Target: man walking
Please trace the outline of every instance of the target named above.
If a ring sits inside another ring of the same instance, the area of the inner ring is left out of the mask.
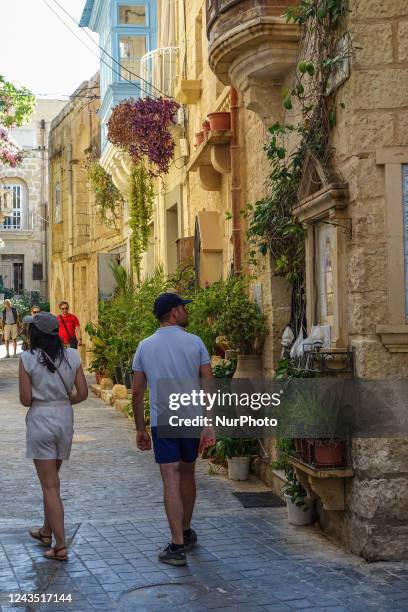
[[[144,418],[144,395],[147,384],[150,390],[150,409],[151,429],[155,459],[159,465],[163,483],[165,508],[173,541],[159,555],[159,561],[173,565],[186,565],[186,551],[197,543],[197,535],[191,527],[191,521],[196,498],[195,465],[199,450],[216,442],[213,428],[206,428],[202,431],[200,439],[190,438],[160,438],[157,432],[158,396],[157,386],[160,379],[175,380],[191,380],[199,382],[199,378],[213,378],[208,351],[200,338],[185,331],[188,315],[184,306],[192,300],[186,300],[174,293],[163,293],[156,299],[153,311],[160,323],[160,327],[153,335],[140,342],[133,361],[133,409],[137,433],[136,438],[137,447],[141,450],[151,450],[151,439],[146,429]]]
[[[6,348],[6,358],[10,358],[9,346],[11,341],[13,342],[13,346],[14,352],[13,357],[16,357],[17,353],[18,324],[19,320],[17,310],[14,306],[13,308],[10,300],[6,299],[4,302],[4,308],[2,314],[2,324],[4,332],[4,337]]]
[[[59,305],[60,313],[57,318],[59,323],[59,335],[63,342],[65,347],[76,348],[82,345],[82,338],[80,326],[80,323],[76,315],[69,312],[69,305],[67,301],[61,301]]]

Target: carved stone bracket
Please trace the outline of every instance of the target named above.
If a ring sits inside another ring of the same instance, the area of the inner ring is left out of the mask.
[[[351,467],[339,468],[330,468],[320,469],[306,464],[291,457],[290,462],[293,466],[297,477],[299,481],[304,487],[312,499],[317,497],[321,499],[324,509],[330,511],[337,511],[345,509],[345,479],[353,477],[353,471]]]
[[[218,191],[221,187],[221,176],[231,171],[230,152],[230,148],[229,144],[232,137],[232,132],[225,130],[220,131],[213,131],[209,133],[208,137],[200,146],[196,151],[187,167],[187,171],[196,172],[198,173],[200,183],[203,189],[210,191]]]

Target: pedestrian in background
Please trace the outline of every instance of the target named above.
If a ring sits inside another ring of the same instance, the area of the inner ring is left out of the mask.
[[[22,350],[25,351],[29,349],[30,348],[29,339],[29,324],[23,324],[22,329],[20,336],[22,340]],[[33,305],[30,310],[31,315],[39,314],[41,311],[40,307],[36,305]]]
[[[10,342],[12,342],[14,351],[13,357],[17,357],[17,341],[18,333],[19,317],[16,308],[12,306],[11,301],[7,298],[4,302],[4,308],[2,312],[2,325],[4,333],[4,338],[6,349],[6,357],[9,358],[10,356],[9,348]]]
[[[79,320],[75,314],[69,312],[69,305],[67,301],[61,301],[59,305],[60,315],[58,315],[59,329],[59,335],[62,340],[65,347],[76,348],[82,345],[82,337]]]
[[[166,438],[158,436],[158,386],[160,379],[173,380],[177,386],[177,381],[194,381],[199,387],[199,378],[208,379],[212,378],[212,371],[208,352],[201,338],[185,331],[188,316],[185,305],[192,300],[185,300],[175,293],[163,293],[155,300],[154,313],[160,323],[160,328],[152,335],[141,342],[138,347],[133,362],[133,409],[137,433],[136,438],[137,447],[141,450],[151,450],[151,438],[146,428],[144,414],[144,395],[147,384],[150,390],[150,408],[151,430],[155,459],[159,465],[164,489],[164,502],[172,539],[158,557],[161,562],[177,566],[186,564],[186,552],[197,543],[197,533],[190,527],[196,498],[195,465],[199,450],[216,443],[213,427],[204,428],[200,438]]]
[[[63,561],[67,560],[68,554],[65,542],[64,519],[64,510],[60,494],[60,485],[59,472],[62,462],[69,459],[73,436],[73,412],[72,405],[84,401],[88,395],[88,388],[78,353],[73,349],[64,347],[59,334],[59,325],[56,317],[50,313],[42,312],[24,318],[22,322],[30,324],[30,350],[22,353],[19,366],[19,378],[20,400],[23,405],[29,408],[26,417],[26,457],[33,459],[42,488],[44,507],[44,521],[41,528],[29,530],[30,535],[44,546],[51,547],[53,535],[56,543],[44,556],[48,559]]]

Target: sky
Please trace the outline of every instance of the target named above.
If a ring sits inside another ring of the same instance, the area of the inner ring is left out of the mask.
[[[51,97],[59,97],[63,94],[70,95],[85,80],[89,79],[99,69],[98,48],[74,22],[58,8],[54,0],[0,0],[0,21],[2,25],[0,39],[0,73],[9,80],[19,85],[24,85],[36,94],[51,94]],[[86,0],[57,0],[78,22]],[[56,11],[76,34],[87,44],[90,49],[86,48],[52,12],[46,3]],[[93,32],[86,31],[97,41],[97,37]]]

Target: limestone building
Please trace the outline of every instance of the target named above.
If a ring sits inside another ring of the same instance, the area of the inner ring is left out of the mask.
[[[62,100],[37,99],[35,109],[29,123],[10,132],[11,136],[25,152],[22,164],[15,168],[0,166],[0,189],[6,189],[10,193],[13,203],[12,215],[0,224],[0,237],[5,245],[0,251],[0,286],[13,292],[17,295],[27,293],[48,299],[48,239],[49,235],[48,218],[48,137],[51,121],[64,105]]]
[[[98,112],[100,107],[99,90],[99,74],[77,88],[71,99],[52,122],[49,141],[50,157],[50,178],[49,187],[51,238],[50,244],[51,310],[58,313],[58,303],[63,299],[69,302],[71,311],[77,315],[83,330],[88,321],[96,321],[98,301],[112,292],[114,285],[110,264],[117,261],[126,266],[127,240],[122,210],[116,227],[107,226],[98,214],[94,193],[89,181],[87,165],[90,158],[98,158],[100,151],[100,123]],[[89,358],[88,344],[82,350],[83,362],[87,365]],[[83,334],[85,340],[89,342],[87,335]]]
[[[293,298],[301,291],[305,334],[318,326],[324,333],[324,350],[331,360],[346,359],[349,374],[361,379],[406,377],[408,373],[407,276],[408,137],[407,133],[408,45],[408,7],[405,1],[349,0],[336,35],[336,67],[323,95],[334,102],[325,168],[314,154],[303,160],[303,174],[293,201],[293,216],[304,229],[305,271],[303,288],[295,287],[277,271],[275,259],[259,257],[252,292],[269,321],[270,333],[264,348],[263,364],[265,375],[272,375],[281,354],[283,330],[298,314]],[[113,45],[115,59],[122,62],[120,36],[143,36],[146,53],[137,61],[146,81],[163,88],[182,105],[174,132],[177,148],[174,163],[158,185],[149,252],[145,256],[145,271],[160,263],[167,273],[194,261],[196,276],[202,285],[248,269],[247,217],[241,214],[247,203],[254,204],[269,194],[271,166],[264,150],[273,124],[295,124],[302,116],[302,108],[290,98],[300,55],[306,53],[301,29],[281,16],[287,7],[298,8],[298,0],[162,0],[157,4],[147,1],[137,27],[123,22],[124,9],[133,9],[137,2],[112,0],[112,12],[104,13],[98,0],[87,0],[81,24],[90,26]],[[408,446],[407,439],[377,439],[352,440],[347,471],[331,474],[298,468],[298,476],[316,499],[321,526],[355,552],[371,560],[407,558]],[[106,142],[103,125],[101,161],[126,196],[129,170],[127,157]],[[106,123],[111,105],[129,95],[146,95],[114,73],[104,79],[101,116]],[[271,485],[275,483],[273,442],[266,443],[270,456],[263,461],[259,472]],[[208,130],[207,118],[224,112],[231,123]],[[288,150],[297,150],[298,131],[288,136]],[[312,77],[316,70],[305,63],[302,68]]]
[[[376,0],[349,1],[336,44],[342,59],[327,94],[336,97],[336,116],[330,138],[330,169],[325,173],[313,158],[307,159],[293,213],[305,229],[305,288],[307,333],[317,324],[327,330],[326,350],[333,359],[338,354],[352,355],[356,378],[396,378],[408,375],[406,290],[407,284],[407,180],[408,156],[406,94],[408,86],[407,39],[408,7],[404,0],[383,3]],[[298,7],[296,0],[257,1],[188,0],[177,2],[179,54],[176,98],[187,106],[187,129],[190,153],[186,163],[185,189],[187,193],[183,216],[183,236],[195,236],[196,262],[209,262],[208,273],[225,277],[232,267],[245,268],[247,249],[245,239],[246,221],[237,213],[247,202],[254,203],[268,193],[267,179],[272,170],[262,146],[268,139],[268,128],[277,122],[295,123],[301,110],[294,104],[282,104],[282,91],[290,91],[299,59],[301,34],[296,24],[286,22],[281,13],[289,6]],[[379,439],[353,440],[350,452],[350,471],[323,481],[299,469],[298,474],[317,501],[321,525],[353,550],[369,559],[399,559],[408,557],[408,546],[406,509],[408,501],[408,443],[406,439]],[[274,260],[260,260],[254,293],[270,321],[270,334],[264,350],[264,373],[272,373],[281,351],[281,336],[293,313],[292,289],[288,281],[276,274]],[[215,133],[195,147],[195,133],[200,132],[209,112],[231,111],[231,132]],[[273,480],[273,471],[267,461],[261,471],[268,481]],[[201,281],[206,273],[197,269]]]

